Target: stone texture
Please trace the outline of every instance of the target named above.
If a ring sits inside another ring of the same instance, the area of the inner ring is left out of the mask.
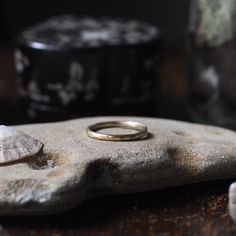
[[[236,151],[236,133],[225,129],[182,122],[162,119],[123,117],[101,117],[97,118],[88,118],[56,123],[27,125],[15,127],[45,144],[42,154],[17,163],[0,166],[0,215],[43,214],[61,212],[79,205],[84,199],[100,195],[111,194],[118,194],[138,192],[202,181],[235,177]],[[96,140],[87,137],[85,130],[88,125],[107,120],[132,120],[144,123],[148,128],[150,134],[148,138],[143,140],[124,142],[109,142]]]

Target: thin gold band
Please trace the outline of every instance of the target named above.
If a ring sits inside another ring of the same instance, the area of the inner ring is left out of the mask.
[[[88,136],[91,138],[108,141],[124,141],[140,139],[145,138],[147,135],[147,127],[144,125],[140,123],[132,121],[106,121],[108,122],[103,122],[94,124],[87,127],[86,131]],[[136,130],[137,132],[129,134],[117,134],[113,135],[109,134],[101,134],[103,133],[95,132],[101,129],[105,129],[106,128],[122,128]]]

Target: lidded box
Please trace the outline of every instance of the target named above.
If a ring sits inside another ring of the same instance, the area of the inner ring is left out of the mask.
[[[156,27],[139,21],[103,18],[78,17],[69,15],[54,17],[30,28],[21,33],[17,39],[17,47],[15,55],[17,72],[20,79],[20,94],[23,99],[30,118],[38,120],[55,120],[92,115],[126,114],[133,115],[148,115],[147,108],[154,104],[157,100],[159,73],[160,39],[160,33]]]

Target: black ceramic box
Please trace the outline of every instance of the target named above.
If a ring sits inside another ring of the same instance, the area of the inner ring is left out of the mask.
[[[157,28],[145,23],[137,21],[106,18],[100,18],[78,17],[66,15],[52,18],[22,32],[17,39],[17,47],[15,55],[16,61],[16,67],[20,80],[20,94],[23,99],[30,118],[38,120],[55,120],[94,115],[150,115],[155,112],[158,92],[160,59],[160,34]]]

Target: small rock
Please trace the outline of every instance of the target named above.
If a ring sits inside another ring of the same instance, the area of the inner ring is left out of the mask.
[[[234,222],[236,222],[236,182],[235,182],[231,184],[229,190],[229,211],[230,215]]]
[[[9,215],[46,214],[64,211],[77,206],[87,198],[99,195],[133,193],[203,181],[236,177],[235,167],[236,163],[236,133],[226,129],[171,120],[148,118],[122,117],[94,117],[55,123],[26,125],[15,127],[19,130],[44,143],[44,152],[30,160],[22,160],[22,162],[0,166],[0,215]],[[148,139],[122,142],[109,142],[92,139],[87,136],[85,130],[90,124],[110,120],[131,120],[141,122],[147,126],[150,133]],[[229,204],[233,204],[236,202],[232,196]]]

